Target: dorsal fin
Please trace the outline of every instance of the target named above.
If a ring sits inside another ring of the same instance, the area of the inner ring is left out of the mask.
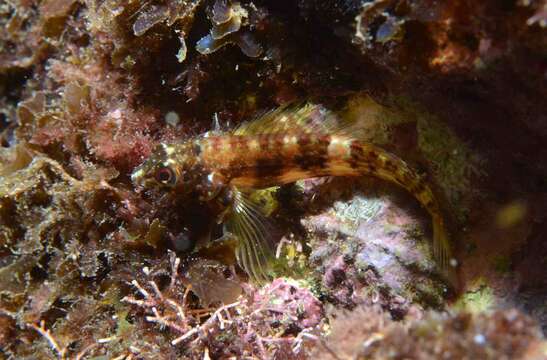
[[[276,109],[266,112],[254,120],[242,124],[233,131],[233,135],[259,135],[296,132],[307,133],[329,133],[337,128],[337,121],[334,115],[322,106],[308,103],[306,104],[296,104],[286,105]]]
[[[317,134],[326,134],[342,136],[357,139],[366,138],[367,130],[364,125],[363,119],[357,118],[353,116],[340,117],[336,115],[331,111],[320,105],[308,103],[302,104],[291,104],[266,112],[252,121],[243,123],[233,131],[233,135],[255,135],[278,134],[294,133]],[[378,115],[374,112],[366,113],[366,116]]]

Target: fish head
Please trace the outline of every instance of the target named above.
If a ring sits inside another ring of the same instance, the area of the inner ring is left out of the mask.
[[[196,185],[197,180],[194,175],[197,164],[197,160],[192,148],[192,142],[187,142],[179,144],[160,144],[156,146],[149,157],[132,172],[131,179],[135,187],[143,189],[156,189],[167,192],[176,192],[180,194],[191,192]]]

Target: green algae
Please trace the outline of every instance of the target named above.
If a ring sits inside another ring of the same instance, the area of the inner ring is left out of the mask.
[[[496,303],[496,297],[492,288],[487,283],[485,279],[481,278],[477,278],[468,288],[468,289],[454,305],[454,308],[467,311],[473,313],[481,313],[493,309]]]

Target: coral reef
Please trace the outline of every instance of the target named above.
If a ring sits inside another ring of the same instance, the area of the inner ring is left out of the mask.
[[[542,331],[546,331],[547,200],[545,51],[547,47],[545,0],[436,2],[428,0],[300,0],[296,1],[246,0],[104,0],[29,0],[0,2],[0,358],[36,359],[149,358],[271,358],[276,359],[335,358],[488,358],[547,359]],[[207,131],[230,128],[283,104],[305,101],[317,102],[346,121],[359,121],[366,134],[358,135],[402,157],[431,183],[449,223],[457,261],[457,284],[453,287],[442,278],[431,258],[429,219],[413,198],[396,187],[371,179],[312,179],[255,193],[283,234],[277,248],[276,278],[262,287],[252,284],[235,264],[232,244],[206,241],[223,233],[209,209],[177,199],[167,201],[155,192],[135,190],[129,175],[159,143],[175,141]]]

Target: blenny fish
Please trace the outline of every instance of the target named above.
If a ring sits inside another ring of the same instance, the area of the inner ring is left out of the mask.
[[[237,244],[235,251],[238,264],[254,279],[258,281],[268,278],[272,249],[268,241],[268,219],[249,195],[253,190],[282,185],[309,178],[329,176],[372,176],[397,184],[411,193],[431,215],[433,227],[433,254],[443,272],[448,270],[451,257],[449,243],[440,207],[429,185],[401,159],[377,146],[360,140],[354,124],[347,124],[319,105],[306,104],[298,106],[286,106],[269,112],[228,132],[211,132],[179,143],[158,145],[149,158],[136,168],[132,175],[132,180],[136,186],[158,189],[181,196],[196,196],[202,202],[214,201],[223,204],[225,209],[217,222],[224,223],[226,232],[235,236]]]

